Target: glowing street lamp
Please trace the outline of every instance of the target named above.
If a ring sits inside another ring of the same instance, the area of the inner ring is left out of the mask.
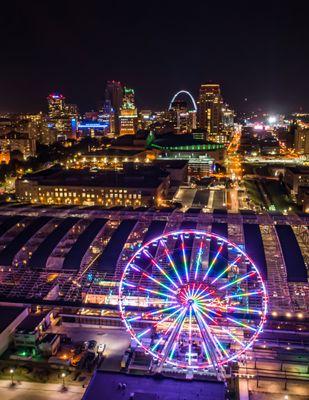
[[[66,388],[65,384],[65,380],[66,374],[65,372],[62,372],[61,375],[63,387],[64,390]]]
[[[11,368],[10,371],[11,379],[11,383],[13,387],[14,384],[14,372],[15,372],[14,368]]]

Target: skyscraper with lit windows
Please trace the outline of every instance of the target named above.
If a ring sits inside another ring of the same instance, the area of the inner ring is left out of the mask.
[[[48,107],[48,128],[53,129],[57,131],[59,136],[63,137],[64,139],[71,138],[76,138],[77,123],[78,115],[78,110],[76,105],[72,104],[67,104],[65,101],[65,97],[61,94],[56,93],[52,93],[47,97]]]
[[[222,109],[223,103],[220,86],[219,84],[202,84],[200,88],[199,94],[198,105],[198,124],[200,128],[206,130],[207,135],[207,139],[211,140],[216,141],[216,137],[220,133],[222,121]]]
[[[123,96],[122,107],[121,105],[119,120],[120,118],[120,135],[132,134],[136,133],[138,118],[137,109],[135,105],[135,97],[134,90],[128,87],[124,87]]]
[[[113,80],[112,81],[108,81],[106,86],[105,93],[105,99],[111,106],[113,113],[114,125],[113,129],[115,130],[110,133],[112,133],[119,134],[120,130],[120,122],[119,117],[120,113],[120,109],[122,105],[123,99],[123,88],[121,82]]]

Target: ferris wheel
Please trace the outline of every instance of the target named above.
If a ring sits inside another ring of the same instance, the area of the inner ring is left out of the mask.
[[[238,246],[222,237],[205,231],[191,230],[182,230],[162,235],[141,246],[133,255],[125,267],[119,286],[119,305],[122,318],[127,329],[131,336],[147,353],[151,354],[156,363],[161,366],[168,365],[191,370],[198,369],[213,369],[217,371],[249,349],[263,328],[267,311],[267,293],[261,274],[249,256]]]

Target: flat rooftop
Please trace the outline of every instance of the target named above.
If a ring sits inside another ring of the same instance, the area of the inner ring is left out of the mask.
[[[0,333],[2,333],[10,324],[14,322],[14,321],[26,308],[27,307],[11,306],[0,306],[0,312],[1,316],[0,321]]]
[[[28,334],[26,333],[32,334],[30,333],[34,332],[37,327],[43,320],[46,315],[47,314],[33,315],[30,314],[19,324],[16,330],[16,332],[21,333]]]
[[[138,149],[121,149],[110,147],[109,148],[102,150],[89,153],[82,154],[81,158],[82,156],[88,157],[100,157],[109,156],[109,157],[113,156],[126,157],[126,156],[130,157],[137,156],[144,152],[144,150]]]
[[[147,167],[128,170],[124,172],[114,171],[92,172],[88,169],[84,169],[80,170],[72,169],[53,168],[32,174],[26,175],[21,179],[24,180],[36,181],[38,185],[45,186],[72,186],[77,187],[81,186],[86,187],[101,187],[140,188],[155,188],[159,186],[163,178],[165,178],[168,174],[158,168],[151,167]]]
[[[203,140],[195,139],[193,134],[189,133],[187,134],[183,134],[168,133],[156,136],[149,146],[156,146],[164,148],[186,146],[184,147],[197,146],[209,146],[209,150],[220,148],[224,148],[224,145],[219,143]],[[203,148],[199,149],[203,151]]]
[[[109,373],[97,371],[93,377],[84,395],[82,400],[118,400],[129,399],[131,394],[134,394],[133,399],[138,400],[177,400],[181,399],[192,400],[224,400],[224,383],[204,381],[194,381],[148,376],[127,375],[118,373]],[[118,389],[118,383],[124,383],[127,385],[125,390]]]

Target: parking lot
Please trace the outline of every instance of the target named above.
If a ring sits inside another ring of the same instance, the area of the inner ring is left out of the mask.
[[[105,344],[106,346],[104,353],[104,360],[101,365],[100,369],[111,371],[119,371],[121,360],[126,350],[130,344],[130,337],[125,330],[119,329],[103,328],[95,326],[94,327],[72,326],[60,325],[62,326],[53,326],[49,331],[56,333],[65,334],[72,339],[73,344],[83,341],[96,340],[98,345]]]

